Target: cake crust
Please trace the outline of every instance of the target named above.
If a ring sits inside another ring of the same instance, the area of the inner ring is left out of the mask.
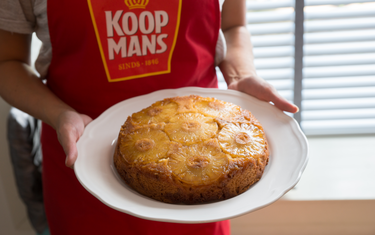
[[[192,95],[190,96],[176,97],[165,99],[129,116],[120,130],[114,156],[114,164],[121,178],[134,190],[146,196],[162,202],[177,204],[195,204],[212,202],[228,199],[243,193],[261,178],[269,159],[269,153],[267,140],[263,128],[252,114],[236,105],[212,98]]]

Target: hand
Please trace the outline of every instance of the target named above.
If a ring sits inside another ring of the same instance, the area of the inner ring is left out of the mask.
[[[283,111],[294,113],[298,112],[299,110],[297,106],[289,102],[279,94],[273,86],[255,74],[254,76],[250,76],[242,78],[233,78],[229,85],[228,84],[228,89],[231,89],[243,92],[250,95],[255,97],[263,101],[271,102],[278,108]]]
[[[85,128],[92,120],[88,115],[80,114],[74,111],[68,110],[59,115],[57,124],[55,128],[58,136],[58,139],[64,150],[66,156],[65,165],[68,167],[72,168],[77,158],[78,154],[76,144],[79,139],[83,133]]]

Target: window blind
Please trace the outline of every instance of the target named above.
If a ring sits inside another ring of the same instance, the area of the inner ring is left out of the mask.
[[[375,1],[335,0],[308,0],[304,1],[303,67],[302,86],[295,86],[295,26],[295,11],[296,1],[248,0],[247,4],[248,16],[247,14],[248,29],[252,35],[252,43],[254,47],[255,65],[259,75],[275,86],[281,95],[291,101],[301,93],[301,100],[300,125],[306,135],[326,135],[375,133]],[[225,89],[225,85],[221,75],[219,73],[220,88]]]
[[[301,127],[307,135],[348,134],[354,134],[375,133],[375,1],[335,1],[311,0],[306,2],[307,7],[305,8],[304,61],[302,99]]]

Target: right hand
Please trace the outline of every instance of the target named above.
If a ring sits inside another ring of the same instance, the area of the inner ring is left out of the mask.
[[[53,127],[57,131],[58,139],[66,154],[66,166],[72,167],[77,158],[78,152],[75,144],[83,133],[84,129],[92,120],[89,116],[77,113],[77,112],[61,100],[46,86],[30,66],[30,49],[32,34],[21,34],[3,30],[0,29],[0,97],[11,105],[23,111]]]
[[[74,111],[69,110],[65,111],[59,115],[57,124],[55,129],[57,133],[58,139],[64,150],[66,156],[65,165],[68,167],[72,168],[78,156],[78,153],[76,145],[77,142],[82,135],[86,126],[92,121],[92,118],[86,115],[78,113]]]

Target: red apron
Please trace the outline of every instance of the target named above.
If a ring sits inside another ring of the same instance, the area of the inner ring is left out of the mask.
[[[95,118],[112,105],[129,98],[162,89],[175,88],[190,86],[209,87],[218,87],[214,65],[215,48],[220,26],[220,13],[218,0],[101,0],[75,1],[71,0],[57,1],[49,0],[47,9],[50,35],[52,46],[52,59],[46,85],[62,100],[79,112]],[[87,234],[198,234],[212,234],[219,235],[230,234],[229,221],[204,224],[187,224],[167,223],[144,220],[113,210],[102,203],[84,189],[77,180],[72,170],[64,166],[65,156],[53,129],[43,124],[42,136],[43,154],[43,174],[46,211],[52,235]]]

